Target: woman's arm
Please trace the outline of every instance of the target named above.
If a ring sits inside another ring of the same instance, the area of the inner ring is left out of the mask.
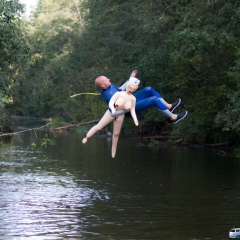
[[[133,97],[132,104],[133,102],[130,112],[136,126],[138,126],[138,121],[135,110],[136,100],[136,99],[133,95]]]

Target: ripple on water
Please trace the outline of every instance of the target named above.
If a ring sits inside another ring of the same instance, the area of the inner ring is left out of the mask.
[[[8,168],[0,168],[0,206],[1,210],[0,215],[0,236],[11,236],[20,239],[26,237],[34,239],[64,239],[64,237],[79,238],[81,234],[81,228],[87,222],[88,216],[87,209],[92,207],[96,199],[103,199],[106,194],[103,190],[93,189],[91,180],[75,181],[72,175],[62,170],[58,173],[51,171],[48,172],[45,167],[37,166],[35,162],[47,162],[44,153],[31,151],[18,149],[9,149],[3,153],[6,161],[0,162],[0,166],[8,166]],[[20,170],[16,170],[16,165]]]
[[[159,239],[169,240],[176,239],[181,240],[190,239],[227,239],[228,230],[235,224],[239,222],[239,162],[210,159],[205,156],[195,154],[188,156],[171,151],[170,157],[159,150],[159,158],[146,160],[146,156],[128,159],[118,158],[109,160],[105,155],[105,147],[100,142],[96,142],[93,150],[99,154],[99,149],[104,152],[103,157],[95,157],[82,160],[81,150],[71,155],[54,152],[17,147],[11,147],[2,151],[0,157],[0,209],[0,239],[31,239],[35,240],[42,239]],[[79,147],[72,147],[75,142],[75,137],[65,150]],[[68,145],[64,138],[63,145]]]

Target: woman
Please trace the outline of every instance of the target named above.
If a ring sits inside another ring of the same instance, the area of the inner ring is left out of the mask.
[[[137,78],[131,77],[130,78],[126,87],[126,91],[118,92],[115,93],[112,97],[109,102],[109,110],[107,110],[101,119],[98,123],[98,124],[91,128],[84,139],[82,141],[83,144],[85,144],[89,138],[95,134],[97,132],[102,129],[108,124],[114,120],[113,126],[112,145],[112,158],[114,158],[116,154],[116,152],[118,140],[125,114],[123,114],[117,117],[117,118],[112,116],[111,114],[114,114],[116,110],[125,110],[129,111],[133,119],[136,126],[138,126],[138,120],[136,116],[135,108],[136,102],[136,98],[131,94],[136,91],[140,82]]]

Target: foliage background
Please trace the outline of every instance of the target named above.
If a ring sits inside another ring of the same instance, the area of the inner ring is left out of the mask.
[[[3,31],[0,44],[1,58],[1,103],[6,108],[11,110],[13,114],[43,117],[58,117],[67,121],[82,122],[100,118],[107,107],[99,96],[84,95],[74,98],[69,97],[74,94],[81,92],[98,92],[93,83],[95,78],[100,75],[106,75],[116,84],[120,85],[127,80],[132,70],[138,69],[138,77],[141,81],[141,87],[151,86],[161,93],[168,102],[173,102],[180,96],[183,101],[177,112],[187,109],[189,114],[185,121],[173,126],[160,111],[153,107],[139,115],[140,126],[137,130],[139,134],[161,134],[166,130],[172,134],[182,135],[189,141],[197,143],[215,143],[220,142],[239,143],[240,122],[239,118],[240,96],[240,78],[239,74],[240,64],[240,29],[240,2],[236,0],[227,1],[219,0],[204,0],[200,1],[188,0],[151,0],[147,1],[137,0],[126,1],[112,0],[40,0],[30,19],[17,18],[18,12],[22,9],[17,0],[11,1],[3,1],[10,2],[16,7],[11,21],[7,23],[6,11],[1,5],[1,29],[13,27],[17,33],[17,37],[11,36],[13,42],[4,40],[9,38],[11,32]],[[132,121],[127,119],[124,126],[125,132],[137,131],[133,126]],[[5,103],[3,99],[13,99]]]

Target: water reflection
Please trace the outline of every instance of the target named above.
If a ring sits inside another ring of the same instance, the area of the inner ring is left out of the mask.
[[[39,239],[35,237],[47,236],[50,239],[57,239],[67,237],[80,237],[79,232],[79,228],[86,220],[89,216],[87,215],[86,208],[91,208],[96,200],[100,201],[108,199],[108,195],[105,190],[99,189],[93,189],[91,180],[81,179],[74,181],[74,176],[70,173],[62,169],[62,175],[56,174],[50,167],[49,171],[45,170],[51,161],[43,153],[39,153],[36,157],[33,152],[18,148],[14,149],[3,152],[4,155],[10,154],[11,164],[1,164],[0,189],[0,205],[1,209],[0,218],[0,236],[6,236],[31,237],[34,239]],[[40,166],[33,167],[37,161]],[[44,167],[44,162],[47,163]],[[47,239],[44,237],[41,239]]]
[[[228,239],[228,230],[240,221],[238,212],[240,208],[239,165],[238,159],[224,158],[199,149],[165,149],[151,148],[136,144],[136,140],[121,139],[116,159],[112,159],[110,155],[111,144],[108,139],[94,138],[85,145],[81,144],[82,135],[67,132],[55,138],[56,145],[48,148],[40,148],[41,132],[36,140],[37,148],[31,148],[31,133],[26,133],[20,137],[15,137],[13,142],[2,149],[0,156],[0,239],[15,239],[165,239]]]

